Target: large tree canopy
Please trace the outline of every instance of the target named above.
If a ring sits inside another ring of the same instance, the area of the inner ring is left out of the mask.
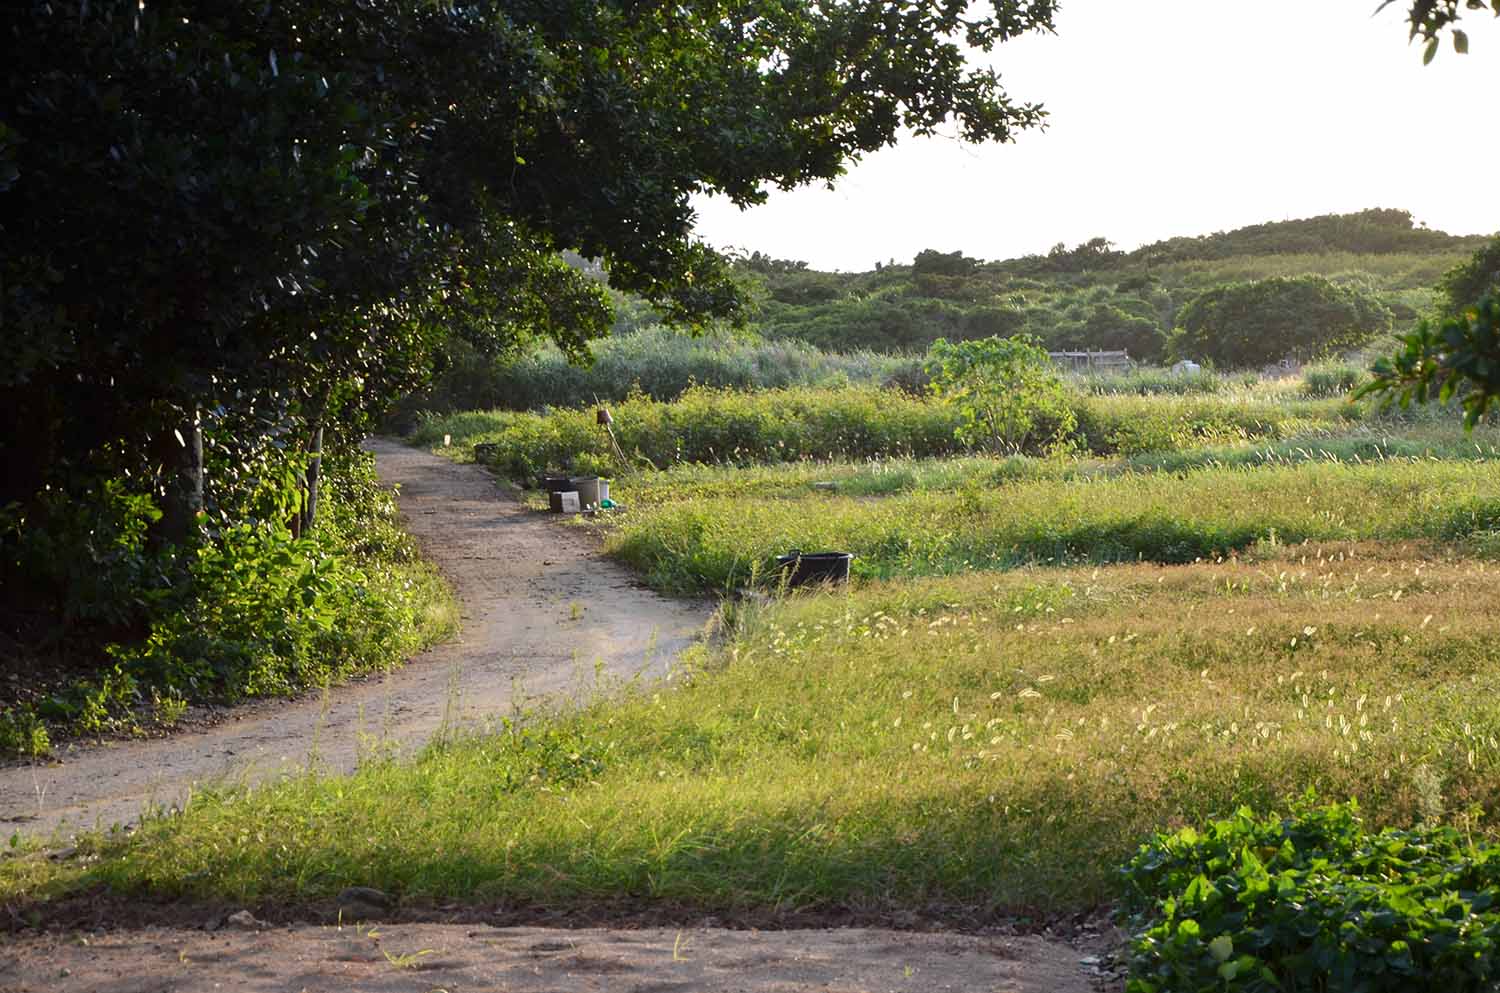
[[[160,472],[196,411],[239,411],[238,434],[355,417],[420,376],[435,341],[454,332],[495,348],[538,333],[574,350],[610,324],[600,286],[557,259],[562,248],[603,260],[616,287],[642,294],[678,322],[734,316],[740,300],[721,258],[691,237],[690,195],[713,191],[750,205],[778,187],[832,179],[857,155],[950,124],[968,141],[1003,139],[1044,119],[1039,106],[1012,101],[991,70],[970,68],[964,54],[1051,25],[1056,0],[997,0],[983,12],[943,0],[765,0],[677,3],[624,0],[489,0],[485,2],[302,0],[239,4],[106,0],[71,5],[35,0],[13,7],[0,31],[0,239],[0,332],[9,362],[0,375],[0,455],[11,467],[0,501],[23,500],[70,464]]]
[[[1267,364],[1286,358],[1315,359],[1337,349],[1353,347],[1391,326],[1392,314],[1380,301],[1353,288],[1336,285],[1321,276],[1279,277],[1211,288],[1190,301],[1177,316],[1178,327],[1171,345],[1180,357],[1210,361],[1227,368]]]

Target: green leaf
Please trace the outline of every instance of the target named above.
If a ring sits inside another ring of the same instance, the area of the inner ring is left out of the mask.
[[[1469,49],[1467,34],[1464,31],[1455,29],[1453,33],[1453,42],[1455,51],[1460,54],[1467,54]]]

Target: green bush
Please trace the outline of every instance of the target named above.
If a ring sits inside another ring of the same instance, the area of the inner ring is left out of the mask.
[[[1217,286],[1198,295],[1178,313],[1172,348],[1179,357],[1211,362],[1226,369],[1274,363],[1286,357],[1317,358],[1335,350],[1354,347],[1392,326],[1393,314],[1378,298],[1352,287],[1335,285],[1324,277],[1308,275],[1291,278],[1275,277],[1255,282]]]
[[[1065,386],[1040,343],[1027,336],[1008,338],[988,338],[951,344],[940,338],[931,346],[925,368],[931,378],[930,390],[941,403],[958,411],[963,421],[955,430],[957,437],[966,443],[1007,454],[1054,450],[1064,444],[1076,425]]]
[[[45,724],[30,706],[20,705],[15,707],[0,709],[0,755],[18,755],[28,757],[39,757],[47,755],[51,749],[51,742]]]
[[[1368,375],[1366,370],[1346,363],[1332,362],[1324,362],[1308,366],[1303,373],[1302,390],[1305,395],[1312,397],[1322,397],[1341,396],[1351,393],[1363,383]]]
[[[207,514],[193,543],[180,549],[153,550],[146,529],[159,513],[150,497],[130,493],[118,479],[104,482],[88,500],[45,507],[47,520],[10,521],[7,566],[29,568],[36,579],[31,592],[53,616],[72,622],[66,648],[79,657],[72,668],[9,686],[0,715],[0,754],[40,754],[49,748],[50,730],[86,734],[135,729],[142,720],[171,724],[190,701],[287,694],[396,664],[448,630],[447,593],[433,570],[419,561],[410,538],[399,527],[393,496],[376,481],[371,455],[357,452],[327,455],[319,525],[306,537],[294,538],[286,526],[295,494],[268,480],[244,501],[270,508],[244,514],[232,525],[215,527]]]
[[[330,459],[321,525],[308,537],[293,538],[281,518],[244,521],[223,529],[195,550],[181,594],[153,621],[146,639],[109,648],[122,673],[146,686],[196,699],[223,699],[286,694],[398,664],[431,636],[423,616],[426,604],[443,596],[440,585],[428,570],[413,567],[416,557],[409,538],[398,529],[393,498],[375,481],[372,458],[363,452]]]
[[[1284,990],[1435,991],[1450,993],[1495,989],[1500,967],[1500,849],[1476,843],[1450,826],[1367,832],[1355,804],[1318,806],[1303,800],[1288,817],[1256,815],[1246,808],[1199,831],[1192,828],[1153,837],[1124,869],[1128,906],[1138,931],[1131,945],[1129,993],[1195,993]]]

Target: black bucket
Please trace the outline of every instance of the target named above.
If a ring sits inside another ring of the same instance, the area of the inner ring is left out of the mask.
[[[559,492],[564,492],[576,489],[570,476],[562,475],[545,475],[540,478],[541,485],[548,493]]]
[[[844,552],[825,552],[805,553],[795,550],[791,553],[778,557],[776,561],[788,586],[795,587],[817,582],[838,583],[846,582],[849,577],[853,554]]]

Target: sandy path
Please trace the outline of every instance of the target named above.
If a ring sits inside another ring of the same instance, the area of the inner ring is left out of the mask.
[[[60,765],[0,771],[0,813],[25,830],[129,820],[146,801],[174,802],[194,783],[225,776],[263,778],[304,763],[316,737],[322,762],[342,770],[357,765],[361,733],[381,734],[407,748],[431,736],[455,698],[464,721],[509,711],[515,683],[526,696],[593,687],[595,662],[613,676],[660,676],[669,660],[703,628],[708,606],[666,600],[638,587],[624,570],[601,559],[587,538],[506,498],[488,474],[387,442],[373,442],[383,480],[400,484],[402,513],[424,550],[450,577],[465,607],[463,638],[424,654],[396,673],[334,690],[326,699],[262,705],[205,732],[70,753]],[[201,927],[147,926],[98,931],[0,932],[0,993],[188,993],[235,990],[250,993],[501,991],[508,993],[968,993],[1079,993],[1106,988],[1091,952],[1109,949],[1109,941],[1092,940],[1085,950],[1035,936],[931,934],[869,929],[749,931],[707,927],[619,929],[492,928],[470,924],[393,923],[368,926],[226,924],[224,912],[205,909]]]
[[[715,929],[563,930],[413,924],[379,926],[372,937],[367,927],[302,926],[259,931],[201,932],[153,928],[90,936],[52,936],[0,943],[0,989],[17,993],[187,993],[191,991],[416,993],[490,991],[513,993],[788,993],[816,990],[834,993],[1083,993],[1098,988],[1080,954],[1067,946],[1028,936],[973,936],[864,930],[735,932]]]
[[[522,507],[477,466],[460,465],[393,442],[370,441],[383,482],[400,485],[400,505],[410,531],[455,587],[463,608],[462,636],[416,657],[404,668],[292,702],[268,701],[237,709],[219,724],[155,740],[68,748],[51,764],[0,769],[0,831],[38,833],[131,822],[147,804],[179,804],[196,784],[263,779],[304,767],[313,753],[331,771],[354,769],[362,749],[383,741],[405,749],[421,744],[454,713],[469,722],[504,715],[538,697],[591,690],[601,672],[615,678],[662,675],[673,657],[701,631],[711,611],[705,603],[669,600],[642,588],[624,568],[601,558],[589,537]]]

